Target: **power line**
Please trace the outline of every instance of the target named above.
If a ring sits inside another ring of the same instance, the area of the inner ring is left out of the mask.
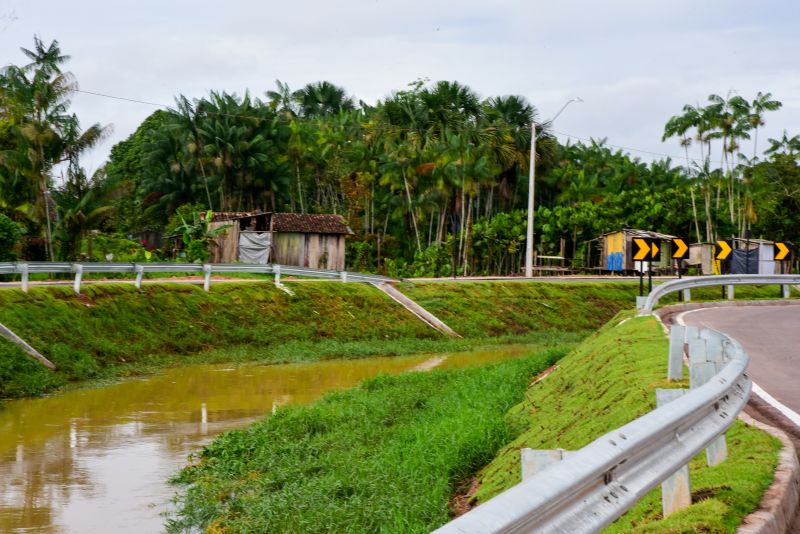
[[[705,163],[701,160],[698,160],[694,158],[683,156],[678,156],[641,149],[608,143],[603,143],[603,146],[641,153],[666,158],[684,160],[701,165]],[[586,138],[568,133],[551,130],[552,133],[576,139],[581,141],[590,143],[595,140],[591,138]]]
[[[124,97],[112,95],[96,92],[77,89],[76,92],[95,96],[124,101],[135,103],[148,105],[163,108],[169,108],[168,105],[156,103]]]

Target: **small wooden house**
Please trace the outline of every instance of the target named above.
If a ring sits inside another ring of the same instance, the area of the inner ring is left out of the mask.
[[[645,272],[651,267],[649,262],[635,261],[633,258],[636,252],[637,248],[633,240],[637,238],[646,238],[658,240],[661,253],[659,262],[652,262],[652,271],[661,270],[665,271],[670,269],[672,265],[671,261],[672,241],[675,236],[650,231],[631,229],[623,229],[619,231],[605,233],[596,239],[590,242],[590,247],[595,248],[596,252],[589,250],[589,257],[592,264],[588,267],[603,271],[623,273]]]
[[[774,241],[758,239],[733,238],[728,240],[732,246],[731,256],[723,263],[715,259],[716,252],[715,243],[699,243],[690,245],[690,257],[687,263],[691,266],[697,266],[700,273],[704,275],[727,274],[789,274],[791,270],[791,262],[774,262]]]
[[[209,229],[229,225],[225,234],[217,238],[211,252],[211,263],[271,263],[321,269],[345,270],[345,237],[353,233],[340,215],[325,214],[213,212],[213,220],[209,222]]]

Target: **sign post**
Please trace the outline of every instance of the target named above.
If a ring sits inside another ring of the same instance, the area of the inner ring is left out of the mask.
[[[689,248],[682,238],[674,238],[672,241],[674,248],[672,256],[676,263],[676,267],[678,278],[682,278],[682,271],[681,262],[685,259],[689,252]],[[679,295],[679,300],[683,302],[683,294],[682,291]]]
[[[660,254],[659,241],[651,238],[634,238],[633,241],[636,247],[634,254],[633,259],[640,262],[640,267],[639,271],[640,279],[640,296],[643,296],[643,265],[644,261],[648,261],[648,291],[652,292],[652,260],[660,260]]]
[[[715,246],[715,259],[721,262],[727,261],[732,251],[731,241],[717,240]],[[722,296],[723,300],[725,297],[725,285],[721,286]],[[725,274],[722,269],[722,265],[720,265],[720,274]]]

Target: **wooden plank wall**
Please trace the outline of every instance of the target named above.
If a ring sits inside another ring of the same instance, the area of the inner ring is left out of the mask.
[[[209,223],[209,231],[225,225],[231,225],[224,234],[215,238],[214,241],[215,245],[212,245],[210,251],[210,259],[211,263],[233,263],[238,261],[239,221],[219,221]]]
[[[276,233],[274,243],[273,252],[274,262],[279,264],[290,265],[319,269],[345,270],[345,240],[344,235],[322,234]]]

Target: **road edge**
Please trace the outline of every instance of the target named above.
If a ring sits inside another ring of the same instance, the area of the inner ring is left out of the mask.
[[[800,465],[798,461],[797,450],[788,435],[777,427],[761,422],[743,412],[737,417],[748,425],[759,429],[771,435],[780,441],[782,445],[778,455],[778,461],[772,483],[764,493],[757,509],[746,516],[737,530],[737,534],[782,534],[791,532],[798,519],[798,508],[800,504]],[[665,320],[676,314],[677,322],[682,323],[679,316],[686,312],[709,308],[747,305],[747,302],[737,302],[705,303],[690,303],[670,305],[656,310],[654,314],[666,329]],[[755,387],[751,394],[751,402],[754,397],[776,409],[786,417],[780,409],[758,394]],[[790,304],[786,301],[758,301],[751,304],[760,305]],[[757,391],[764,391],[760,387]]]
[[[764,494],[757,510],[747,515],[742,524],[737,530],[737,534],[782,534],[790,531],[795,520],[800,499],[800,465],[797,458],[797,451],[786,433],[777,428],[759,421],[744,413],[740,413],[739,419],[749,426],[757,428],[773,436],[782,443],[777,466],[775,470],[773,482]]]

